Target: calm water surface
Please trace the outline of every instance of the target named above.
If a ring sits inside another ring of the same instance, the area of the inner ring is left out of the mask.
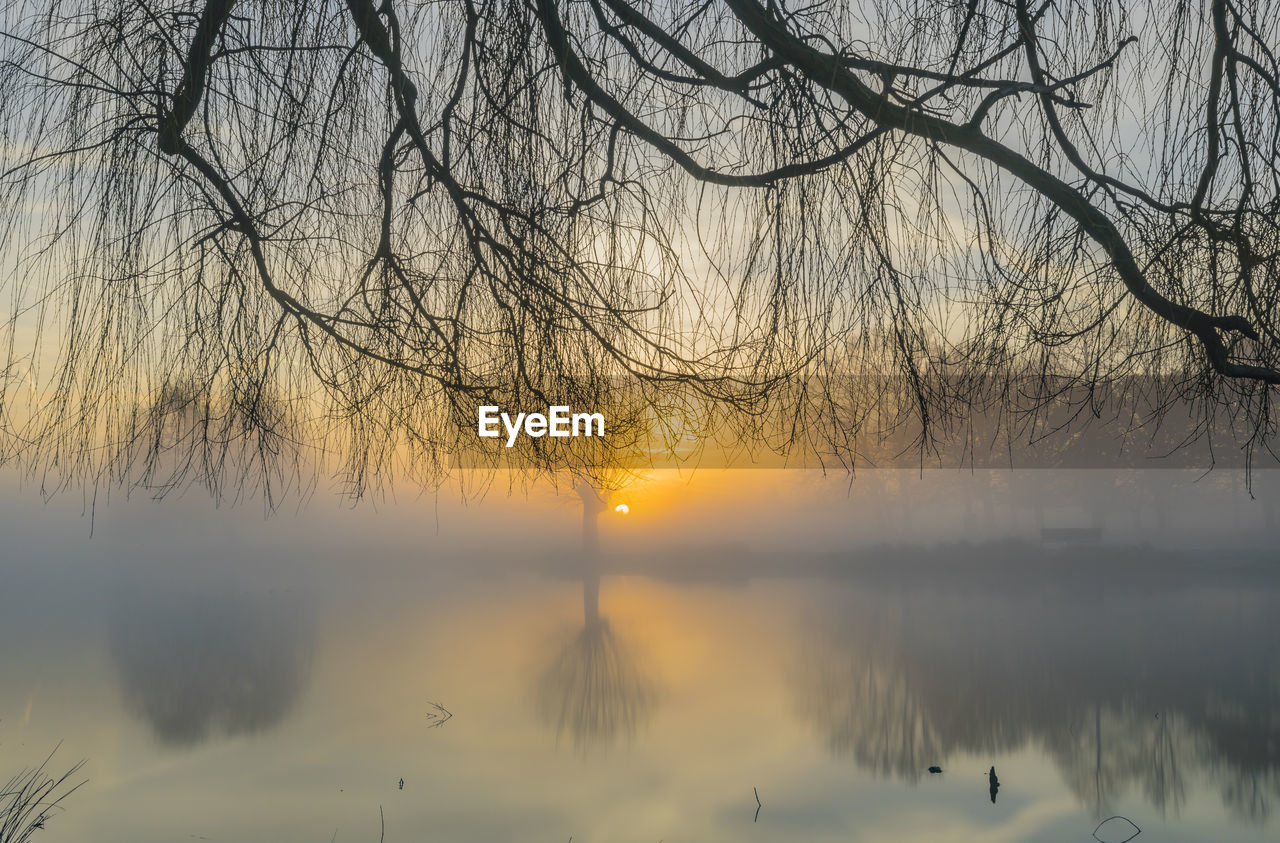
[[[135,501],[98,508],[92,539],[78,502],[12,499],[7,510],[0,582],[0,774],[39,762],[60,741],[53,768],[87,758],[84,785],[38,839],[49,841],[376,841],[385,817],[386,841],[497,841],[1087,841],[1100,819],[1120,813],[1144,829],[1139,841],[1275,840],[1280,827],[1280,575],[1265,549],[1053,548],[1029,540],[827,552],[748,545],[606,553],[594,574],[573,552],[575,513],[567,504],[521,528],[506,519],[516,510],[476,505],[457,541],[436,527],[431,504],[381,515],[315,507],[263,521],[256,512],[212,510],[204,500]],[[473,544],[489,518],[516,539]],[[994,765],[1001,784],[993,802],[987,772]]]

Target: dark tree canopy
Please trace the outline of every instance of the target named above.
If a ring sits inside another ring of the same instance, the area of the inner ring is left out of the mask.
[[[0,411],[8,455],[23,454],[68,478],[168,462],[165,477],[214,476],[318,441],[358,488],[394,464],[432,474],[474,431],[467,424],[475,404],[606,400],[621,387],[664,419],[681,418],[712,430],[707,408],[728,406],[748,428],[772,412],[782,430],[873,436],[910,418],[922,445],[974,412],[1034,415],[1062,401],[1089,408],[1102,386],[1139,383],[1152,416],[1187,400],[1211,430],[1219,413],[1241,420],[1254,447],[1271,433],[1270,399],[1280,378],[1280,61],[1280,17],[1272,3],[1166,0],[761,3],[757,0],[483,0],[300,2],[45,2],[5,2],[0,53],[0,189],[8,313]]]

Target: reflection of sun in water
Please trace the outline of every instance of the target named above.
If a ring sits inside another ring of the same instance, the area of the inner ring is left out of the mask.
[[[625,504],[619,504],[615,509],[616,512],[623,515],[627,515],[630,511],[629,505]]]

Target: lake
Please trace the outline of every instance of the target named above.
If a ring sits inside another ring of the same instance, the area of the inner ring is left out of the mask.
[[[56,496],[48,505],[10,477],[0,520],[0,776],[49,760],[50,773],[85,759],[75,791],[37,839],[48,841],[622,841],[1088,841],[1100,821],[1119,814],[1142,830],[1139,841],[1276,840],[1280,821],[1280,574],[1265,504],[1222,503],[1217,515],[1178,501],[1127,511],[1108,500],[1156,499],[1101,475],[1083,475],[1076,509],[1057,501],[1036,521],[1016,506],[1029,495],[1007,489],[986,500],[963,489],[986,478],[894,479],[919,488],[890,497],[883,483],[760,472],[636,489],[630,516],[602,515],[600,554],[583,556],[576,498],[544,489],[510,495],[501,487],[464,503],[448,492],[350,509],[326,494],[266,517],[254,503],[218,508],[196,492],[159,501]],[[963,503],[963,513],[932,505],[929,519],[886,524],[925,492]],[[1174,475],[1151,471],[1136,481],[1139,490],[1165,490]],[[1114,820],[1099,831],[1100,840],[1123,840],[1133,829]],[[1217,517],[1231,539],[1188,521]]]

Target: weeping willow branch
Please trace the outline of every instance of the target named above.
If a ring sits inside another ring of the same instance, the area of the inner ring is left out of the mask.
[[[690,429],[785,447],[798,436],[842,443],[914,429],[923,455],[979,418],[1031,432],[1050,418],[1097,416],[1097,397],[1141,382],[1151,425],[1173,408],[1189,408],[1206,437],[1228,417],[1247,452],[1268,448],[1280,361],[1280,32],[1272,6],[1134,0],[922,3],[915,0],[837,0],[816,4],[529,0],[258,2],[163,0],[66,11],[58,3],[3,3],[0,46],[0,239],[7,303],[0,384],[0,451],[51,484],[141,481],[161,491],[198,479],[218,492],[250,478],[271,497],[312,486],[308,466],[328,464],[356,494],[398,473],[432,484],[474,439],[469,416],[480,402],[515,408],[601,401],[646,407],[658,440]]]

